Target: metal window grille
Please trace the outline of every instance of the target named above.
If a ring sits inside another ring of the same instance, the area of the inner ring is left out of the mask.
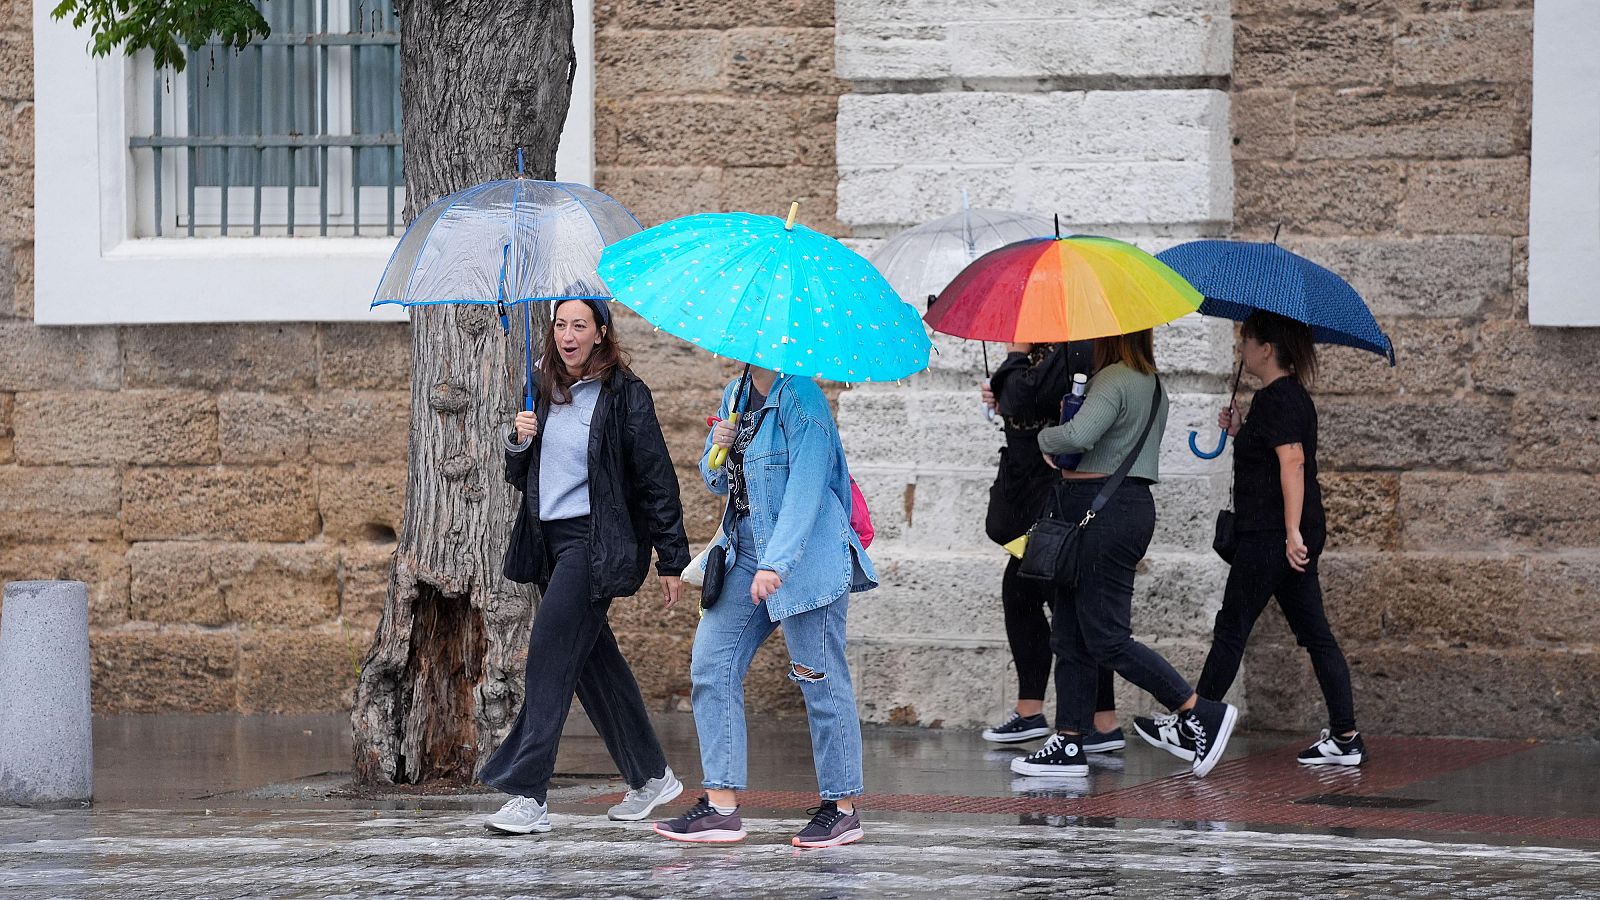
[[[192,53],[182,75],[143,65],[131,90],[149,100],[138,111],[129,144],[133,159],[139,235],[161,237],[294,235],[349,236],[394,234],[404,200],[400,137],[400,60],[398,20],[391,0],[256,0],[273,33],[241,51],[210,45]]]

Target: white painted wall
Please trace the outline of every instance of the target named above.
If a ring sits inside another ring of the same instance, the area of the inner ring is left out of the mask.
[[[1600,326],[1600,199],[1600,50],[1600,5],[1590,0],[1539,0],[1534,11],[1533,112],[1532,130],[1529,259],[1529,323],[1553,326]]]

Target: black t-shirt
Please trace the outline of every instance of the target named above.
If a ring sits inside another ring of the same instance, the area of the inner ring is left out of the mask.
[[[1276,447],[1297,443],[1302,446],[1305,458],[1305,490],[1300,527],[1301,534],[1311,544],[1313,536],[1325,534],[1325,518],[1317,472],[1317,414],[1312,398],[1296,377],[1283,376],[1256,393],[1246,418],[1235,440],[1234,455],[1234,496],[1237,530],[1285,533],[1282,490]]]
[[[767,398],[752,383],[748,388],[748,401],[736,427],[735,438],[726,463],[730,485],[730,500],[737,516],[748,516],[750,512],[750,499],[744,469],[744,456],[754,437],[760,418],[760,411]]]

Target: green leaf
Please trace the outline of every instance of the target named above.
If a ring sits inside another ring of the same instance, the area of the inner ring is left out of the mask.
[[[196,51],[209,42],[237,49],[270,34],[270,27],[256,6],[248,0],[62,0],[50,13],[56,20],[69,20],[76,27],[90,27],[92,55],[105,56],[118,49],[130,56],[142,50],[151,50],[157,68],[170,68],[181,72],[187,64],[187,51]]]

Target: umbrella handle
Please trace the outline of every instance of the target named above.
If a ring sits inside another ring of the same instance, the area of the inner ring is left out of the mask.
[[[1198,432],[1192,429],[1189,433],[1189,446],[1193,454],[1202,459],[1214,459],[1222,454],[1226,446],[1228,435],[1226,431],[1221,431],[1219,441],[1215,449],[1209,452],[1202,451],[1197,444]]]
[[[713,470],[720,469],[724,464],[729,454],[729,448],[718,446],[713,446],[708,461],[709,468]],[[740,415],[738,412],[732,412],[728,419],[729,424],[736,426]]]

